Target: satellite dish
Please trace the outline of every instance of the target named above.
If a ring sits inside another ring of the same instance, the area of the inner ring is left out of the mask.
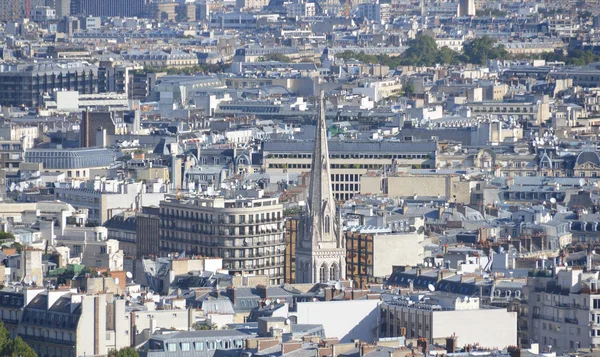
[[[285,325],[290,325],[291,322],[290,319],[286,319],[285,321]]]
[[[266,299],[265,301],[265,305],[271,305],[272,301],[270,299]]]
[[[335,289],[338,290],[342,290],[342,286],[341,281],[340,283],[339,281],[335,283]]]
[[[579,185],[582,186],[584,186],[586,182],[584,178],[581,178],[579,181]]]
[[[152,292],[148,292],[147,294],[147,298],[150,299],[153,297],[153,293]]]
[[[279,299],[277,299],[275,300],[276,304],[280,304],[281,302],[281,300]]]
[[[114,280],[115,284],[119,284],[120,280],[117,276],[115,279],[114,277]]]
[[[550,200],[551,203],[554,204],[557,202],[556,198],[552,197]]]
[[[428,287],[429,291],[434,292],[435,290],[435,286],[432,284],[428,284]]]
[[[133,276],[131,272],[127,271],[126,273],[126,277],[130,279],[133,279]]]

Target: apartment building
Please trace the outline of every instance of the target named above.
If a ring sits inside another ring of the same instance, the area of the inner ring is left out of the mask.
[[[0,168],[1,168],[8,172],[15,172],[19,171],[19,166],[22,161],[23,163],[23,156],[24,150],[22,142],[19,140],[0,140]]]
[[[524,290],[525,298],[528,303],[528,315],[529,339],[545,347],[551,346],[552,350],[558,353],[575,350],[579,348],[594,348],[600,345],[600,291],[598,287],[599,273],[592,264],[593,259],[591,253],[587,257],[587,266],[583,269],[575,267],[556,266],[551,270],[538,270],[531,272]]]
[[[6,140],[17,141],[22,144],[22,148],[28,150],[33,148],[37,143],[39,139],[39,131],[40,133],[39,126],[8,123],[0,126],[0,137]]]
[[[155,50],[151,51],[131,50],[122,54],[124,59],[139,64],[150,67],[156,67],[161,68],[165,67],[176,68],[183,68],[198,65],[198,57],[194,54],[175,49],[171,50]]]
[[[283,283],[283,272],[285,246],[283,220],[283,207],[276,198],[263,196],[263,191],[239,192],[246,195],[235,198],[217,197],[185,197],[169,195],[160,204],[160,244],[161,254],[165,255],[169,252],[185,252],[211,257],[223,257],[223,267],[233,273],[251,273],[270,276],[272,284]]]
[[[361,192],[361,176],[370,171],[388,172],[393,166],[415,168],[435,168],[436,153],[437,147],[435,142],[431,141],[422,142],[380,141],[347,141],[329,140],[329,146],[331,179],[334,198],[338,200],[347,200]],[[264,142],[263,149],[263,168],[271,177],[292,178],[311,170],[311,161],[314,142],[309,140],[297,141],[282,141],[272,140]]]
[[[517,312],[510,312],[503,308],[496,308],[480,306],[480,299],[476,297],[459,296],[443,292],[430,292],[407,296],[401,295],[390,295],[385,297],[381,306],[382,322],[379,334],[384,337],[400,336],[403,332],[407,338],[425,338],[430,344],[435,340],[449,338],[455,335],[462,345],[477,344],[482,347],[493,348],[513,346],[517,346]]]
[[[549,98],[546,96],[542,96],[530,101],[488,101],[467,103],[467,107],[471,110],[472,115],[498,119],[504,119],[513,118],[518,121],[526,121],[531,123],[540,124],[550,119],[550,113]]]

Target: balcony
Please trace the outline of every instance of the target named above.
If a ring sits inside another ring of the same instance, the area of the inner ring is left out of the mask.
[[[71,341],[55,339],[42,336],[23,335],[21,336],[26,342],[29,341],[34,341],[43,343],[47,344],[51,344],[64,346],[68,346],[75,347],[75,342]]]

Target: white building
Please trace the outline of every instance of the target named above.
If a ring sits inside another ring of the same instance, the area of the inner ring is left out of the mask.
[[[337,337],[341,343],[357,340],[369,342],[375,341],[377,336],[377,327],[380,322],[380,313],[379,306],[381,301],[376,299],[370,300],[365,300],[330,301],[308,302],[298,302],[296,316],[298,324],[322,324],[325,331],[326,337]]]
[[[444,339],[455,335],[461,345],[478,344],[482,347],[493,348],[501,348],[517,345],[517,313],[500,308],[481,308],[479,298],[469,297],[460,297],[454,294],[434,292],[425,294],[415,294],[410,296],[394,295],[386,297],[385,302],[381,305],[383,322],[381,331],[384,336],[399,336],[402,330],[405,329],[407,338],[415,338],[422,337],[427,338],[430,343],[437,339]]]

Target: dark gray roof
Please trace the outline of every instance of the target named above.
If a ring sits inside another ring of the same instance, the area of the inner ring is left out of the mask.
[[[593,164],[593,165],[600,166],[600,158],[596,152],[588,151],[582,151],[577,157],[576,161],[576,165],[581,165],[589,162]]]

